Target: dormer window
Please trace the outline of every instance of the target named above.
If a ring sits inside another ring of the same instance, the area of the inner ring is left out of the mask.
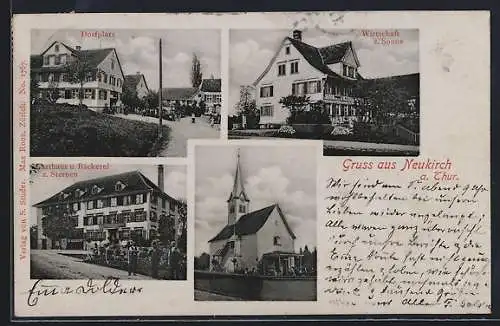
[[[125,186],[122,182],[118,181],[115,185],[115,191],[122,191],[125,187]]]
[[[94,185],[91,190],[91,193],[94,195],[98,194],[102,189],[103,188],[98,187],[100,186]]]
[[[274,236],[273,239],[273,245],[276,246],[281,246],[280,236]]]

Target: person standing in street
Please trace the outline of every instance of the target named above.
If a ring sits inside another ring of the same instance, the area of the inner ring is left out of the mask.
[[[159,245],[155,243],[154,245],[153,243],[153,247],[151,259],[151,276],[156,279],[158,278],[158,274],[160,258],[160,252],[158,246]]]
[[[128,252],[128,275],[136,275],[137,263],[137,258],[138,252],[136,248],[132,243],[129,247]]]

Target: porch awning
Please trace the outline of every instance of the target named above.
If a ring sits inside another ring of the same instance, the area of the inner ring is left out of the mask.
[[[263,258],[269,258],[286,257],[300,257],[304,255],[302,254],[293,252],[277,251],[272,251],[274,252],[270,252],[263,254]]]

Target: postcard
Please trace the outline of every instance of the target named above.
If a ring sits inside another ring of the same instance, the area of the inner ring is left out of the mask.
[[[285,315],[491,314],[490,75],[490,16],[488,11],[389,11],[379,12],[128,14],[60,14],[16,15],[13,20],[13,91],[14,207],[13,224],[14,314],[16,318],[115,317],[149,317]]]

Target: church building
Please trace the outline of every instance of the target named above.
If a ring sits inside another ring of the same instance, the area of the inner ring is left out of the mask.
[[[266,274],[283,275],[295,266],[299,265],[301,254],[295,253],[294,244],[296,237],[279,205],[275,204],[255,210],[251,210],[251,200],[245,191],[240,159],[239,150],[238,153],[233,188],[227,200],[228,217],[226,225],[209,241],[210,255],[210,270],[222,272],[236,272],[256,270]]]

